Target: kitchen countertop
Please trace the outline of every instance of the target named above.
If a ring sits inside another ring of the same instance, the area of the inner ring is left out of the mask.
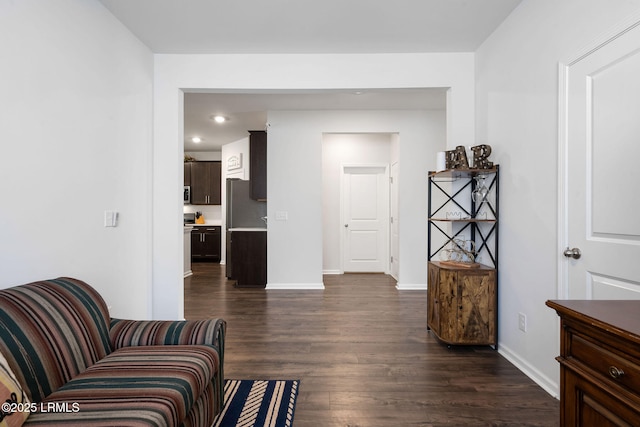
[[[230,231],[262,231],[266,232],[268,228],[264,227],[265,228],[257,227],[239,227],[237,228],[231,228],[227,230]]]
[[[184,224],[185,228],[186,226],[195,227],[203,227],[222,226],[221,221],[209,221],[211,222],[206,222],[203,224],[192,223],[188,224]]]

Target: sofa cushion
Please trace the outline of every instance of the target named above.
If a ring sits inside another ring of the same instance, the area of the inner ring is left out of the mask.
[[[104,301],[96,291],[84,282],[69,278],[59,278],[54,280],[41,281],[6,289],[0,290],[0,351],[6,358],[17,378],[33,402],[39,402],[87,368],[110,353],[109,330],[110,320],[107,307]]]
[[[198,399],[207,391],[209,397],[213,392],[212,377],[218,372],[218,350],[212,346],[177,346],[150,346],[128,347],[117,350],[95,364],[53,393],[43,403],[45,409],[49,403],[68,410],[31,414],[29,424],[47,423],[58,424],[78,422],[84,425],[120,425],[179,426],[187,416]]]
[[[3,355],[0,353],[0,402],[2,402],[2,407],[0,410],[0,426],[13,427],[18,427],[22,425],[29,415],[30,403],[27,398],[16,378]]]
[[[190,320],[181,321],[151,320],[147,321],[114,319],[112,317],[110,333],[112,350],[116,350],[122,347],[135,346],[162,345],[212,345],[216,347],[220,356],[219,373],[216,380],[217,388],[214,396],[215,400],[214,409],[218,412],[224,405],[224,347],[226,328],[226,322],[222,319]]]

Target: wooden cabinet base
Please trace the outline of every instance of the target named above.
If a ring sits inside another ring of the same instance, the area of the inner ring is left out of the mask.
[[[231,231],[227,233],[228,239],[228,250],[227,257],[231,267],[228,272],[228,277],[236,281],[235,287],[243,287],[264,288],[266,285],[267,277],[267,235],[266,231]]]
[[[201,227],[196,226],[192,232],[191,237],[191,253],[192,261],[210,261],[219,262],[221,255],[221,226]]]
[[[497,345],[497,298],[496,273],[495,269],[484,266],[476,268],[463,268],[442,264],[438,262],[429,262],[428,269],[428,275],[427,326],[438,339],[447,344],[454,345]]]

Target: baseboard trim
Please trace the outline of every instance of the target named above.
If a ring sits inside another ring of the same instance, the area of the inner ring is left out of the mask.
[[[427,290],[427,284],[425,283],[419,283],[415,284],[407,283],[397,283],[396,285],[396,289],[401,290]]]
[[[512,351],[507,347],[500,343],[498,345],[498,352],[521,371],[552,396],[557,399],[559,399],[559,385],[555,382],[543,374],[518,355],[518,354]]]
[[[343,274],[341,270],[323,270],[323,275],[338,275]]]
[[[268,283],[266,286],[266,290],[324,290],[324,283]]]
[[[193,274],[192,270],[188,270],[187,272],[184,272],[184,278],[186,278],[193,275]]]

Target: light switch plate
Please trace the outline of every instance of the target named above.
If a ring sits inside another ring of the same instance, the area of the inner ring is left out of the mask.
[[[112,211],[104,211],[104,226],[107,227],[117,227],[118,212]]]

